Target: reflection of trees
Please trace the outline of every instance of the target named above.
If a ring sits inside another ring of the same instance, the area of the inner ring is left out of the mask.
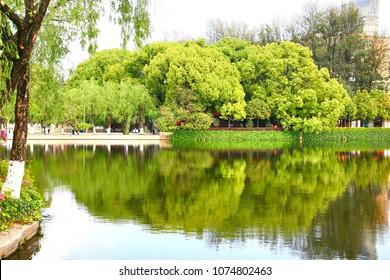
[[[306,242],[302,242],[303,246],[297,246],[305,258],[312,259],[320,258],[325,259],[343,258],[350,259],[376,259],[377,255],[376,248],[377,236],[386,231],[387,224],[388,192],[387,188],[383,189],[373,186],[368,186],[364,189],[358,190],[354,184],[351,183],[346,194],[331,205],[327,213],[323,213],[315,219],[308,234],[305,238]]]
[[[122,147],[112,147],[110,156],[105,149],[97,148],[95,152],[89,147],[75,149],[69,148],[54,155],[35,155],[33,173],[40,182],[46,180],[39,176],[46,169],[46,178],[70,186],[78,202],[84,204],[93,215],[111,220],[130,220],[145,224],[156,230],[175,230],[202,235],[214,244],[228,240],[233,242],[253,238],[273,243],[282,241],[298,248],[306,258],[357,258],[363,255],[373,259],[376,255],[368,249],[375,241],[376,227],[387,223],[385,202],[377,197],[388,191],[377,187],[388,183],[390,162],[387,158],[373,157],[365,152],[356,157],[346,153],[347,158],[332,150],[316,149],[273,151],[189,151],[169,149],[160,150],[151,145],[141,149],[128,146],[125,154]]]
[[[352,259],[377,259],[376,247],[377,237],[386,232],[388,225],[388,202],[390,163],[388,159],[366,152],[368,153],[344,153],[342,159],[346,164],[351,173],[351,181],[344,195],[331,204],[327,212],[322,213],[315,218],[306,237],[302,237],[305,241],[295,242],[295,246],[301,251],[304,257],[308,259],[314,259],[318,258],[327,259],[341,258]]]
[[[264,163],[253,164],[247,171],[249,181],[243,195],[243,202],[239,219],[251,228],[265,230],[275,233],[281,233],[285,237],[291,237],[306,231],[317,213],[326,211],[330,203],[343,193],[349,178],[344,166],[336,160],[334,153],[321,149],[301,151],[297,150],[283,153],[270,169],[267,162],[264,167],[269,171],[261,179],[250,168],[260,169],[258,164],[264,165]]]

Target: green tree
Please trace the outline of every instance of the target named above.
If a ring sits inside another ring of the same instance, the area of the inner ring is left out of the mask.
[[[285,128],[297,130],[318,131],[336,126],[337,119],[344,113],[347,93],[339,83],[335,80],[330,78],[328,71],[325,69],[318,70],[312,58],[312,54],[309,49],[291,42],[283,42],[279,44],[273,43],[263,47],[255,46],[248,49],[248,59],[238,63],[238,67],[240,71],[245,92],[253,98],[259,98],[266,101],[275,116]]]
[[[63,124],[73,127],[71,128],[78,133],[80,129],[80,124],[85,123],[86,111],[88,109],[85,103],[86,101],[86,97],[82,88],[83,87],[75,87],[73,88],[65,87],[62,92],[60,96],[61,96],[61,109],[58,116],[58,123]]]
[[[251,43],[242,39],[226,37],[211,46],[217,49],[228,57],[231,63],[236,63],[245,59],[247,59],[248,55],[248,47],[251,46]]]
[[[357,118],[360,119],[365,122],[369,122],[373,120],[374,120],[377,115],[377,110],[376,106],[375,101],[366,90],[362,91],[362,92],[358,91],[356,95],[353,99],[354,104],[355,103],[357,110]]]
[[[115,82],[110,81],[103,83],[100,97],[98,100],[98,104],[97,106],[98,110],[98,114],[103,122],[107,125],[107,132],[111,134],[111,129],[114,118],[114,113],[117,107],[117,103],[116,99],[120,94],[120,85]]]
[[[195,94],[190,90],[183,87],[179,87],[176,93],[176,97],[172,98],[163,105],[160,110],[160,116],[157,121],[157,125],[160,130],[165,131],[172,131],[178,129],[190,130],[192,129],[199,130],[204,129],[208,129],[213,121],[213,119],[210,114],[204,112],[206,108],[199,102],[197,102]]]
[[[245,108],[246,114],[249,118],[250,122],[253,119],[257,119],[257,127],[259,127],[259,120],[265,120],[270,118],[271,114],[271,110],[267,103],[263,100],[259,98],[252,98],[247,104]]]
[[[377,117],[382,120],[390,120],[390,97],[388,93],[382,92],[375,98],[375,107],[377,108],[377,112],[376,117]]]
[[[97,115],[99,111],[98,105],[102,103],[98,101],[102,98],[102,86],[99,85],[97,81],[93,80],[83,80],[79,85],[79,97],[81,101],[80,104],[82,108],[79,109],[83,112],[83,123],[86,123],[87,118],[89,119],[88,124],[89,122],[93,130],[95,134],[95,124]]]
[[[122,123],[122,128],[123,134],[128,134],[130,131],[130,127],[133,115],[135,114],[135,109],[131,102],[131,97],[133,89],[131,84],[125,82],[121,82],[118,86],[117,91],[113,93],[117,104],[113,109],[113,118],[117,123]]]
[[[172,44],[163,52],[158,53],[153,59],[149,65],[145,66],[146,84],[152,94],[164,102],[179,104],[176,100],[181,98],[180,94],[184,94],[189,90],[194,96],[195,103],[202,104],[203,108],[208,112],[219,111],[224,118],[231,114],[235,119],[241,119],[245,117],[244,103],[244,93],[239,82],[239,73],[237,70],[222,53],[215,49],[207,46],[202,41],[194,42],[190,41],[183,44]]]
[[[68,83],[76,86],[81,81],[94,79],[100,86],[105,81],[109,80],[119,82],[126,76],[125,69],[122,64],[124,60],[131,56],[132,52],[122,49],[111,49],[109,50],[105,50],[92,54],[89,59],[79,64],[68,81]]]
[[[381,85],[380,81],[386,81],[388,78],[388,60],[389,48],[388,37],[380,36],[376,35],[365,35],[360,37],[359,48],[359,52],[356,53],[354,58],[355,65],[353,81],[352,85],[354,90],[366,90],[370,92],[375,89],[386,89]]]
[[[35,123],[39,123],[43,125],[56,124],[58,120],[57,116],[59,111],[60,91],[62,86],[60,82],[60,77],[53,69],[45,68],[38,64],[33,64],[31,68],[31,76],[30,89],[31,93],[29,117],[29,121]]]
[[[144,131],[144,127],[145,117],[155,116],[156,110],[156,104],[155,100],[149,93],[145,86],[141,84],[135,84],[130,86],[131,88],[131,92],[129,97],[130,99],[131,105],[134,109],[134,113],[133,116],[139,123],[140,132],[143,133]]]
[[[310,48],[313,53],[313,59],[320,68],[325,67],[329,69],[332,78],[337,78],[351,90],[350,94],[352,97],[357,90],[365,90],[370,91],[375,88],[383,89],[378,82],[387,78],[387,69],[385,69],[387,64],[389,48],[386,38],[377,34],[364,34],[363,30],[364,24],[364,18],[359,9],[352,3],[344,4],[339,7],[332,6],[324,8],[319,7],[318,3],[310,3],[307,7],[302,16],[295,24],[298,28],[298,32],[294,34],[290,34],[294,41]],[[297,31],[293,27],[292,30]]]
[[[19,198],[26,157],[27,132],[29,109],[29,97],[30,63],[34,49],[41,50],[35,57],[54,63],[68,51],[68,39],[80,39],[81,44],[91,52],[95,51],[97,46],[96,41],[98,33],[96,26],[102,11],[102,1],[35,0],[17,1],[11,2],[0,0],[0,17],[1,25],[0,29],[1,69],[0,87],[3,103],[8,100],[11,95],[16,91],[15,114],[15,126],[13,142],[10,158],[7,180],[3,188],[12,192],[15,197]],[[111,0],[111,6],[115,12],[113,19],[122,26],[122,39],[124,46],[129,41],[130,35],[134,34],[135,42],[140,45],[142,39],[149,36],[149,17],[147,9],[149,0],[127,1]]]

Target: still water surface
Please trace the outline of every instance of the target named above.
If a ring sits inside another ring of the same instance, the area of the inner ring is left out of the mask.
[[[389,152],[340,151],[333,149],[297,149],[254,151],[249,150],[220,151],[180,150],[152,145],[97,146],[79,145],[33,145],[29,150],[31,171],[48,202],[42,225],[42,238],[36,239],[27,254],[19,253],[13,258],[90,260],[97,259],[188,259],[383,259],[390,260],[389,200],[390,160]]]

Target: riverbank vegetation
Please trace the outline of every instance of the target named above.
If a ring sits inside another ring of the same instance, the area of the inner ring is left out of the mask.
[[[2,191],[2,186],[6,179],[8,165],[8,161],[0,161],[0,177],[1,175],[0,184],[0,232],[9,228],[15,223],[26,224],[30,224],[34,221],[41,221],[41,209],[44,205],[44,201],[42,197],[33,185],[33,181],[28,170],[25,174],[22,183],[20,199],[15,199],[10,193]]]
[[[204,131],[186,131],[180,130],[173,133],[170,138],[172,144],[177,148],[204,149],[270,149],[291,148],[303,146],[306,147],[321,147],[353,149],[360,149],[364,150],[368,149],[379,148],[387,149],[390,148],[390,129],[378,128],[368,128],[364,129],[358,128],[335,128],[327,131],[317,132],[305,132],[301,133],[296,131],[264,131],[266,130],[250,131],[225,130],[217,131],[210,130]]]
[[[266,25],[250,32],[252,37],[231,31],[239,28],[239,24],[230,26],[217,21],[210,23],[207,40],[189,40],[181,42],[156,42],[133,51],[115,49],[100,51],[78,66],[64,83],[54,70],[34,63],[31,74],[31,102],[29,120],[35,123],[65,125],[77,131],[102,126],[111,129],[119,129],[126,134],[134,127],[142,131],[157,129],[161,131],[188,130],[203,130],[213,126],[238,126],[247,127],[276,125],[294,131],[316,132],[328,130],[337,126],[351,126],[352,121],[359,120],[363,123],[375,122],[381,127],[383,120],[390,120],[390,101],[386,86],[383,66],[388,49],[383,46],[383,37],[363,35],[363,19],[358,9],[352,5],[319,9],[309,6],[303,17],[292,25],[283,29],[276,25]],[[3,111],[3,116],[12,121],[13,110],[12,105]],[[367,62],[372,62],[369,70]],[[338,30],[331,34],[329,30]]]

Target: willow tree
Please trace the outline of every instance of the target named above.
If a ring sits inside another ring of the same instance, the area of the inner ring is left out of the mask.
[[[149,5],[149,0],[89,0],[79,1],[57,0],[0,0],[0,87],[2,104],[6,103],[12,95],[16,94],[15,111],[15,126],[7,180],[3,186],[3,191],[10,190],[14,197],[19,197],[26,156],[26,149],[28,126],[29,98],[30,63],[33,58],[43,61],[49,65],[53,65],[69,52],[69,42],[77,40],[91,53],[97,49],[97,38],[99,33],[97,24],[104,11],[103,6],[104,2],[110,2],[112,10],[112,19],[122,27],[122,42],[125,47],[133,34],[136,44],[141,44],[142,39],[148,37],[150,28],[149,14],[147,9]]]

